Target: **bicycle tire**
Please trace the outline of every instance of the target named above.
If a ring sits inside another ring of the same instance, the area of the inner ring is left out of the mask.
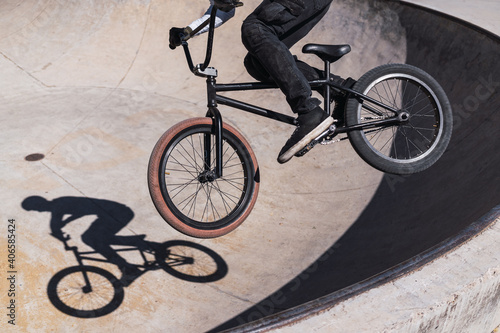
[[[210,134],[211,146],[214,147],[215,137],[212,133],[212,120],[208,117],[185,120],[175,125],[164,133],[155,146],[151,155],[148,168],[148,184],[151,197],[156,208],[165,221],[178,231],[187,235],[198,238],[210,238],[219,237],[232,231],[236,228],[247,218],[254,206],[258,195],[259,185],[259,170],[255,156],[250,146],[243,136],[231,126],[224,123],[223,128],[223,177],[210,181],[201,181],[200,176],[204,167],[203,138]],[[210,169],[214,169],[215,161],[215,152],[212,156]]]
[[[368,72],[359,79],[352,89],[375,99],[396,109],[406,111],[410,118],[405,122],[391,125],[352,131],[347,134],[354,149],[366,163],[381,171],[394,174],[407,175],[422,171],[433,165],[442,155],[445,151],[451,138],[453,122],[450,104],[445,92],[436,80],[419,68],[405,64],[390,64],[377,67]],[[356,97],[350,97],[346,106],[346,124],[350,126],[359,124],[366,120],[383,119],[389,116],[389,112],[368,101],[361,103]],[[367,107],[375,108],[379,114],[369,111]]]
[[[50,301],[57,309],[66,314],[74,317],[83,318],[97,318],[109,314],[118,308],[121,304],[124,298],[123,284],[111,273],[101,268],[93,266],[72,266],[64,269],[55,274],[51,279],[47,287],[47,291]],[[84,292],[85,282],[83,276],[84,270],[87,274],[93,290],[89,292]]]

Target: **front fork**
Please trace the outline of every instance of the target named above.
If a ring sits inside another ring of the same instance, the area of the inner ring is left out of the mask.
[[[217,108],[215,84],[215,77],[209,76],[207,79],[208,110],[206,116],[212,118],[212,128],[211,133],[205,134],[204,141],[204,156],[205,168],[204,173],[212,173],[212,177],[216,179],[221,178],[223,174],[222,155],[223,142],[222,141],[222,131],[223,127],[222,116]],[[215,135],[215,169],[211,170],[212,154],[211,135]]]

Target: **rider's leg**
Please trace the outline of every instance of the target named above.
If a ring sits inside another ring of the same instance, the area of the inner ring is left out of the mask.
[[[253,78],[259,81],[264,82],[275,82],[260,63],[258,59],[248,53],[244,60],[244,64],[247,71]],[[295,55],[294,57],[298,68],[306,78],[308,81],[319,80],[325,78],[325,71],[316,68],[311,66],[304,62],[299,60]],[[346,81],[341,77],[337,75],[330,73],[330,79],[334,82],[340,85],[345,85]],[[334,101],[334,99],[340,94],[332,88],[330,90],[330,103]],[[324,91],[323,87],[319,87],[311,89],[318,92],[324,97]]]
[[[141,273],[141,271],[134,265],[129,263],[114,250],[110,245],[134,245],[140,242],[137,236],[130,237],[119,236],[115,235],[132,220],[134,213],[128,207],[120,206],[120,216],[113,218],[105,216],[99,216],[81,236],[83,242],[94,249],[98,253],[105,257],[109,262],[117,266],[122,272],[124,276],[127,275],[133,276]],[[124,242],[125,239],[130,239],[130,242]]]
[[[262,82],[274,82],[273,78],[269,74],[262,65],[256,57],[249,53],[248,53],[244,59],[244,65],[248,73],[255,79]],[[321,70],[311,66],[308,64],[300,60],[295,56],[294,57],[297,67],[302,73],[308,81],[318,80],[324,78],[325,74],[324,70]],[[330,78],[339,84],[343,82],[343,79],[339,76],[330,73]],[[322,92],[322,88],[317,88],[318,92]]]
[[[299,114],[298,121],[298,127],[287,142],[280,153],[278,160],[281,164],[287,161],[324,130],[329,127],[333,120],[325,114],[319,106],[321,102],[316,98],[312,97],[312,92],[307,79],[298,67],[294,57],[289,50],[292,45],[308,33],[327,11],[330,1],[325,0],[323,6],[318,6],[318,2],[307,2],[300,6],[285,7],[287,1],[272,2],[266,0],[245,20],[242,26],[242,41],[252,56],[256,58],[265,70],[277,84],[283,92],[293,112]],[[292,3],[302,3],[300,0]]]
[[[115,234],[112,230],[111,233],[106,226],[108,221],[107,219],[97,218],[91,225],[81,236],[83,242],[87,245],[91,247],[98,253],[105,257],[109,262],[114,264],[121,268],[123,267],[130,266],[125,259],[118,255],[116,251],[110,245],[117,242],[114,241]]]
[[[252,54],[248,53],[244,59],[244,65],[248,73],[249,74],[255,79],[262,82],[274,82],[274,81],[269,74],[265,69],[260,63],[258,59],[254,56]]]
[[[243,42],[249,51],[259,62],[284,93],[289,104],[293,112],[298,114],[305,113],[310,111],[320,104],[319,100],[311,97],[311,89],[306,78],[297,67],[295,60],[288,49],[277,37],[269,27],[257,20],[251,23],[243,23]]]
[[[264,0],[244,21],[242,25],[242,41],[250,53],[278,85],[286,96],[293,113],[307,113],[319,105],[319,101],[311,97],[311,90],[306,78],[298,68],[294,56],[290,53],[289,48],[306,35],[326,13],[331,0],[304,1],[300,0],[280,0],[274,1]]]

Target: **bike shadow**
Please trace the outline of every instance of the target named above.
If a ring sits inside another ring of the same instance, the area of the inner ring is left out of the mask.
[[[62,197],[51,200],[36,196],[30,196],[21,203],[25,210],[51,213],[50,223],[51,235],[62,242],[66,251],[72,252],[77,265],[64,268],[53,276],[47,286],[47,295],[52,304],[63,313],[77,318],[92,318],[104,316],[116,310],[121,304],[124,298],[124,288],[130,285],[141,276],[151,270],[163,270],[176,278],[193,283],[207,283],[219,280],[226,276],[228,268],[223,258],[214,251],[200,244],[182,240],[172,240],[161,243],[146,240],[146,235],[135,235],[125,236],[117,235],[134,217],[133,211],[127,206],[117,202],[103,199],[80,197]],[[74,232],[73,239],[62,230],[70,223],[87,223],[92,216],[96,217],[81,235],[81,241],[93,250],[79,250]],[[115,265],[122,274],[117,278],[112,272],[117,270],[106,265]]]

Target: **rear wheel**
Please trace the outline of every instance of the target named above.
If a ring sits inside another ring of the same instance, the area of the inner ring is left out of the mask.
[[[219,179],[215,175],[215,137],[212,133],[212,120],[207,117],[190,119],[177,124],[170,129],[160,138],[151,155],[148,171],[148,181],[151,197],[159,213],[171,226],[181,232],[194,237],[203,238],[219,237],[235,229],[246,219],[253,207],[257,198],[259,185],[257,160],[249,144],[234,128],[227,124],[223,124],[223,175]],[[204,162],[207,151],[211,155],[210,163]]]
[[[158,246],[155,250],[155,255],[156,261],[160,267],[173,276],[180,279],[191,282],[205,283],[212,282],[222,279],[228,273],[228,267],[224,260],[214,251],[200,244],[181,240],[175,240],[166,242]]]
[[[349,139],[357,153],[370,165],[382,171],[397,174],[411,174],[426,169],[435,163],[442,155],[446,149],[450,140],[452,131],[452,113],[449,101],[443,89],[430,75],[416,67],[404,64],[391,64],[378,67],[368,72],[354,85],[353,90],[357,91],[400,112],[403,121],[389,125],[369,127],[349,132]],[[346,125],[351,126],[395,117],[395,113],[366,100],[362,102],[353,97],[348,100],[346,108]]]

